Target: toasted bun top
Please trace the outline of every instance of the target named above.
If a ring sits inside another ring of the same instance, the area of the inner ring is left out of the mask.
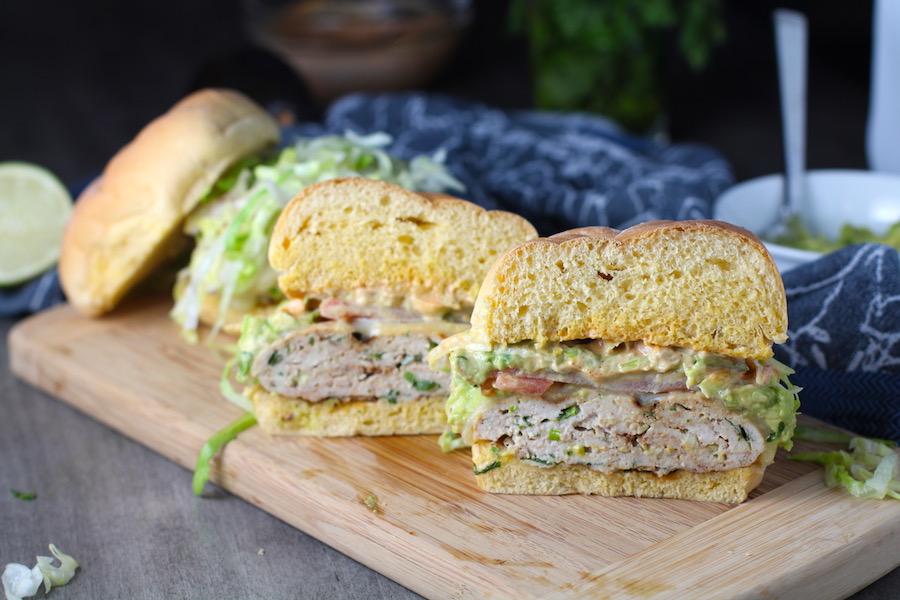
[[[771,344],[787,340],[786,298],[781,277],[768,251],[756,236],[742,228],[716,221],[658,221],[641,224],[621,232],[605,227],[580,228],[521,244],[502,255],[488,272],[475,306],[469,340],[488,343],[589,339],[620,341],[642,340],[656,345],[685,347],[737,357],[764,359],[772,356]]]
[[[278,125],[266,112],[247,97],[235,91],[206,89],[188,96],[148,125],[112,158],[101,175],[79,197],[64,235],[59,268],[62,286],[71,304],[87,315],[99,315],[112,309],[127,291],[171,254],[171,244],[180,231],[183,220],[226,169],[240,160],[276,143],[279,137]]]
[[[304,188],[285,208],[274,227],[269,249],[269,259],[274,269],[282,272],[278,283],[287,297],[338,296],[360,290],[423,298],[443,307],[471,307],[485,274],[495,258],[504,251],[537,235],[533,226],[521,217],[505,211],[488,211],[467,201],[440,194],[417,194],[393,184],[361,178],[341,178],[327,181]]]

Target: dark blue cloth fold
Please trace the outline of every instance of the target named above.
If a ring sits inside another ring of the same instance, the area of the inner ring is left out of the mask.
[[[389,151],[403,158],[444,151],[448,167],[468,188],[458,195],[488,208],[504,208],[529,218],[544,235],[578,226],[607,225],[621,229],[645,220],[711,218],[716,197],[734,182],[728,162],[711,148],[687,144],[663,145],[624,134],[607,120],[595,116],[529,111],[501,111],[479,104],[445,97],[414,94],[356,94],[341,99],[330,108],[323,122],[305,124],[283,131],[286,145],[295,137],[324,134],[388,132],[394,139]],[[801,411],[866,435],[900,440],[900,260],[896,251],[885,246],[870,244],[847,248],[783,274],[789,305],[789,341],[776,349],[776,357],[798,370],[791,380],[803,387]],[[17,316],[39,310],[63,300],[53,270],[37,280],[13,289],[0,290],[0,315]]]
[[[783,276],[788,303],[789,330],[787,343],[776,346],[776,357],[797,370],[791,381],[804,388],[800,395],[802,412],[864,435],[900,441],[900,255],[894,248],[876,244],[863,244],[842,249],[787,272]]]
[[[57,271],[55,267],[34,279],[13,287],[0,288],[0,317],[18,317],[39,311],[64,301],[65,297],[60,286]]]
[[[362,134],[384,131],[394,136],[391,152],[403,158],[445,150],[447,166],[468,188],[457,195],[491,209],[500,208],[518,213],[529,219],[543,236],[581,225],[605,225],[622,228],[645,220],[709,218],[715,198],[734,181],[728,162],[711,148],[695,145],[662,145],[626,134],[605,118],[578,114],[498,110],[479,104],[445,97],[410,94],[358,95],[346,96],[331,107],[323,123],[300,126],[286,132],[287,137],[351,131]]]

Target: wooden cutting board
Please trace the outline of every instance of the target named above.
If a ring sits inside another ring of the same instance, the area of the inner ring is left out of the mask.
[[[442,454],[434,436],[337,439],[272,438],[253,427],[228,445],[216,461],[211,475],[217,484],[424,596],[435,598],[638,598],[642,599],[779,598],[820,600],[844,598],[900,565],[900,501],[859,501],[840,489],[828,489],[817,466],[789,461],[781,453],[750,500],[740,506],[689,501],[575,496],[537,497],[490,495],[475,488],[468,451]],[[11,366],[16,375],[192,471],[200,448],[213,433],[240,416],[241,410],[219,397],[218,384],[224,359],[206,347],[186,344],[167,316],[168,302],[151,300],[129,304],[111,317],[90,321],[64,305],[22,321],[9,335]],[[798,451],[815,448],[815,444],[796,444]]]

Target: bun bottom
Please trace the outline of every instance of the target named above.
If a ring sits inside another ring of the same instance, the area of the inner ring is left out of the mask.
[[[266,433],[274,435],[295,435],[327,437],[405,435],[420,434],[439,434],[444,430],[446,423],[444,396],[424,396],[415,400],[391,404],[386,400],[334,402],[310,402],[300,399],[288,398],[269,392],[257,385],[247,389],[244,393],[252,402],[258,423]]]
[[[602,472],[579,465],[559,465],[548,467],[530,464],[515,458],[502,460],[501,465],[475,477],[478,486],[489,493],[533,495],[592,494],[607,496],[623,496],[695,500],[729,503],[740,503],[746,500],[748,495],[762,480],[765,469],[772,462],[777,446],[768,444],[767,450],[751,465],[730,470],[699,473],[678,470],[662,476],[643,471],[626,471]],[[472,448],[473,464],[482,468],[498,459],[491,449],[493,444],[488,441],[476,441]]]

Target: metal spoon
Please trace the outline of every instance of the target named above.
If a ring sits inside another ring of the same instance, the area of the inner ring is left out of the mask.
[[[796,220],[803,207],[805,191],[806,86],[807,74],[807,19],[802,13],[785,9],[779,9],[773,12],[775,31],[785,159],[785,175],[782,202],[776,222],[765,230],[765,238],[774,240],[790,232],[791,223]]]

